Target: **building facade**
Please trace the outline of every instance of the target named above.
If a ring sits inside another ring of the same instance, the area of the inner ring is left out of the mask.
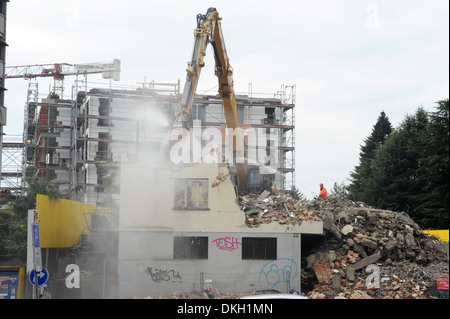
[[[120,202],[118,262],[118,291],[121,298],[158,296],[179,291],[201,291],[211,289],[220,293],[248,293],[264,290],[276,290],[282,292],[301,291],[301,234],[323,234],[323,225],[321,221],[305,221],[296,225],[282,225],[278,223],[262,224],[256,228],[249,228],[245,222],[245,215],[236,202],[236,194],[229,177],[225,178],[216,188],[212,186],[219,172],[220,164],[195,164],[182,167],[162,168],[159,164],[153,167],[132,162],[122,164],[121,175],[122,186]],[[185,198],[188,204],[178,203]]]

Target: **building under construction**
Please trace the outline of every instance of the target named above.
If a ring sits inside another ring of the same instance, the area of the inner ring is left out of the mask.
[[[169,129],[175,120],[181,96],[179,81],[175,83],[142,83],[137,87],[114,87],[110,84],[104,88],[88,86],[87,78],[77,74],[69,99],[62,98],[62,86],[56,82],[54,90],[42,97],[37,81],[29,81],[24,113],[23,154],[20,176],[21,185],[41,179],[47,179],[58,186],[61,194],[66,198],[91,204],[100,204],[120,193],[120,183],[116,177],[121,161],[141,156],[149,156],[151,162],[151,151],[156,151],[163,140],[167,138]],[[260,180],[269,176],[271,181],[280,192],[291,192],[294,186],[295,104],[295,86],[284,86],[270,97],[256,97],[252,93],[236,95],[238,108],[242,127],[263,129],[268,135],[277,138],[276,143],[267,142],[267,149],[276,144],[277,159],[271,163],[270,168],[260,165],[249,166],[248,186],[255,192],[262,191]],[[195,95],[192,113],[192,123],[201,129],[210,128],[225,129],[225,118],[220,95]],[[4,190],[18,188],[12,185],[1,185]]]

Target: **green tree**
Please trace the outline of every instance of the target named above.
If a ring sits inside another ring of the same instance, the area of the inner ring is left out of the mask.
[[[419,178],[423,187],[420,195],[415,197],[416,213],[416,219],[424,227],[434,229],[447,229],[449,224],[449,122],[449,99],[437,101],[437,107],[435,112],[430,113],[429,118],[430,118],[428,130],[424,131],[421,137],[424,145],[424,155],[422,159],[422,165],[419,169]]]
[[[361,148],[360,163],[351,174],[351,183],[349,189],[354,200],[359,200],[376,207],[405,212],[424,228],[436,229],[448,228],[449,214],[449,100],[437,101],[437,107],[435,112],[427,113],[423,108],[419,108],[414,115],[407,115],[398,127],[389,134],[383,143],[373,143],[377,136],[379,141],[382,141],[381,135],[375,135],[375,127],[370,137],[366,140],[366,144]]]
[[[414,198],[421,190],[423,186],[422,180],[418,178],[419,174],[418,168],[421,167],[424,147],[421,136],[428,126],[428,114],[420,107],[414,116],[407,116],[397,129],[393,132],[382,146],[378,148],[372,163],[373,176],[370,182],[372,194],[370,200],[366,203],[382,208],[407,212],[410,216],[414,214]]]
[[[384,144],[386,140],[393,130],[392,125],[383,110],[372,129],[371,135],[364,141],[365,143],[360,147],[361,151],[359,155],[359,164],[350,175],[350,183],[347,188],[348,192],[348,196],[355,200],[366,202],[373,200],[373,195],[371,191],[373,174],[372,169],[372,160],[374,159],[377,148]]]
[[[28,183],[28,186],[22,189],[22,195],[18,196],[15,200],[9,203],[7,208],[4,212],[0,213],[0,255],[10,254],[13,255],[21,255],[26,254],[27,231],[26,222],[27,221],[28,209],[32,209],[36,207],[36,195],[39,194],[47,195],[53,199],[57,199],[61,197],[57,186],[52,184],[49,180],[43,179],[36,182]]]
[[[27,233],[26,228],[26,220],[14,221],[7,217],[1,216],[4,218],[0,218],[0,255],[22,255],[26,254]]]
[[[36,195],[39,194],[46,195],[53,199],[57,199],[61,197],[58,189],[57,185],[52,184],[48,179],[42,179],[36,182],[29,182],[27,187],[22,188],[22,194],[15,201],[10,203],[10,205],[14,213],[20,218],[26,218],[28,210],[36,207]]]

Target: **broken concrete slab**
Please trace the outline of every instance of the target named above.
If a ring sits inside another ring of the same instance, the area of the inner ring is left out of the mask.
[[[397,242],[393,240],[390,241],[384,246],[385,250],[387,253],[391,253],[396,247],[397,249]]]
[[[323,221],[323,228],[327,230],[330,230],[332,225],[333,225],[333,223],[331,219],[327,216],[324,216]]]
[[[355,269],[351,267],[347,268],[346,269],[346,277],[348,281],[353,282],[355,279]]]
[[[372,251],[374,251],[377,247],[378,249],[378,243],[368,238],[362,238],[361,240],[361,244],[365,247]]]
[[[356,263],[350,266],[356,270],[360,269],[367,266],[367,265],[375,263],[380,259],[380,254],[378,253],[376,253],[374,254],[362,259]]]
[[[334,290],[338,290],[338,292],[341,288],[341,277],[339,273],[335,274],[332,278],[332,287]]]
[[[342,237],[340,229],[336,226],[337,225],[332,224],[329,230],[334,236],[335,237],[339,240],[341,240]]]
[[[347,235],[353,231],[353,226],[349,225],[345,225],[341,230],[341,232],[343,235]]]
[[[410,218],[400,213],[399,212],[396,216],[396,218],[403,222],[404,223],[405,223],[412,226],[413,225],[415,224],[413,220]]]
[[[266,190],[265,190],[257,197],[257,201],[261,202],[262,201],[265,199],[271,194],[270,191]]]
[[[405,242],[408,247],[412,249],[416,248],[417,246],[416,242],[414,238],[413,234],[409,233],[407,234],[406,234],[405,238]]]

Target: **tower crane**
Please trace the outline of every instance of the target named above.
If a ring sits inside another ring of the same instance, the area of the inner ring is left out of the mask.
[[[15,66],[5,66],[5,79],[20,78],[27,79],[33,79],[39,77],[53,77],[54,81],[54,93],[59,95],[62,99],[62,95],[64,84],[64,77],[70,75],[83,75],[97,73],[101,73],[103,78],[108,79],[112,79],[115,81],[120,81],[120,60],[114,58],[113,62],[107,63],[92,63],[76,64],[62,63],[42,64]],[[55,92],[58,88],[59,92]]]

